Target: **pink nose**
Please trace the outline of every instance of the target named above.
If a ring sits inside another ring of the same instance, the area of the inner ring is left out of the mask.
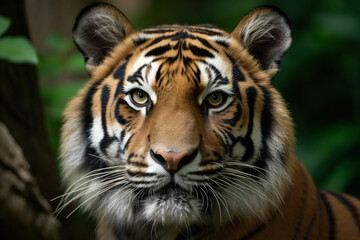
[[[161,150],[157,150],[156,153],[156,155],[160,155],[166,163],[168,172],[169,171],[177,171],[179,167],[179,163],[187,156],[191,155],[191,153],[190,152],[186,150],[179,152],[167,151]],[[159,160],[160,159],[158,157],[157,160]],[[164,162],[161,160],[163,163],[161,164],[164,164]]]

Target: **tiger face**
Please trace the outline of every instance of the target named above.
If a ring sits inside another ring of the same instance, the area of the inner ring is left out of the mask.
[[[117,231],[134,231],[148,228],[163,232],[170,227],[176,232],[193,225],[213,226],[220,227],[227,222],[257,218],[265,219],[271,210],[277,208],[288,185],[292,165],[287,160],[292,153],[293,137],[292,123],[281,96],[270,84],[277,71],[279,60],[291,45],[291,32],[286,18],[278,9],[267,7],[257,8],[244,17],[231,34],[212,25],[185,26],[173,25],[148,28],[141,31],[135,31],[126,18],[119,10],[107,4],[96,4],[84,9],[78,17],[73,32],[74,41],[85,57],[86,67],[92,78],[69,104],[65,114],[65,123],[62,130],[62,169],[63,177],[69,188],[65,202],[79,201],[80,205],[94,212],[98,219],[106,218]]]

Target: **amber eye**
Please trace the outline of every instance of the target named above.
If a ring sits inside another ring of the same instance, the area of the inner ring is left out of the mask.
[[[206,97],[206,101],[209,106],[215,108],[221,106],[224,101],[226,97],[222,92],[213,92]]]
[[[140,105],[144,105],[149,101],[149,97],[147,93],[139,89],[138,89],[134,91],[133,91],[131,95],[131,97],[134,103]]]

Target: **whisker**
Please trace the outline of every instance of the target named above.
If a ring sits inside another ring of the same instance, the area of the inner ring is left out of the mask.
[[[58,208],[66,201],[68,200],[68,196],[69,196],[75,193],[86,189],[92,186],[89,183],[91,182],[102,178],[106,176],[108,177],[110,175],[115,175],[111,178],[117,178],[121,177],[122,173],[121,175],[122,172],[118,170],[115,171],[102,173],[103,174],[97,173],[93,175],[87,175],[86,177],[82,177],[74,183],[67,189],[65,193],[53,199],[53,200],[61,198],[61,199],[55,212],[57,212]],[[83,183],[76,185],[78,183],[82,181],[84,181]],[[92,178],[89,177],[96,176],[98,177]],[[88,180],[86,179],[89,178],[91,179]],[[85,185],[87,186],[83,187],[81,187]],[[102,181],[99,182],[102,183]]]
[[[103,188],[102,189],[101,191],[97,192],[98,193],[94,195],[84,201],[73,210],[66,218],[68,218],[76,211],[81,207],[87,203],[91,200],[101,195],[111,189],[118,185],[119,184],[114,184],[114,185]]]
[[[70,199],[67,198],[78,191],[72,191],[67,195],[61,203],[62,205],[63,203],[62,207],[60,204],[59,206],[55,211],[55,212],[57,215],[66,207],[71,203],[79,199],[88,194],[91,194],[91,192],[87,191],[83,191],[78,194],[77,194]],[[116,176],[113,177],[106,181],[102,181],[95,183],[98,185],[97,186],[96,190],[101,189],[104,187],[108,186],[113,183],[116,183],[117,185],[121,185],[126,182],[124,178]],[[87,190],[92,188],[94,186],[90,184],[83,188],[83,190]],[[93,196],[98,196],[104,192],[95,192],[98,193]],[[110,190],[106,188],[107,189],[106,191]]]

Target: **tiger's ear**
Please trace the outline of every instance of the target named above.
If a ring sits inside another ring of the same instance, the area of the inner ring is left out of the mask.
[[[95,68],[99,65],[108,54],[111,49],[128,36],[135,31],[129,21],[121,11],[109,4],[102,4],[96,3],[90,5],[82,10],[77,17],[73,30],[73,39],[76,46],[83,55],[85,59],[85,64],[87,71],[91,74]]]
[[[289,21],[285,14],[277,8],[272,6],[263,6],[265,7],[260,7],[253,10],[242,19],[231,34],[235,38],[239,40],[242,44],[258,61],[263,70],[277,70],[281,58],[288,50],[292,41],[291,30]]]

